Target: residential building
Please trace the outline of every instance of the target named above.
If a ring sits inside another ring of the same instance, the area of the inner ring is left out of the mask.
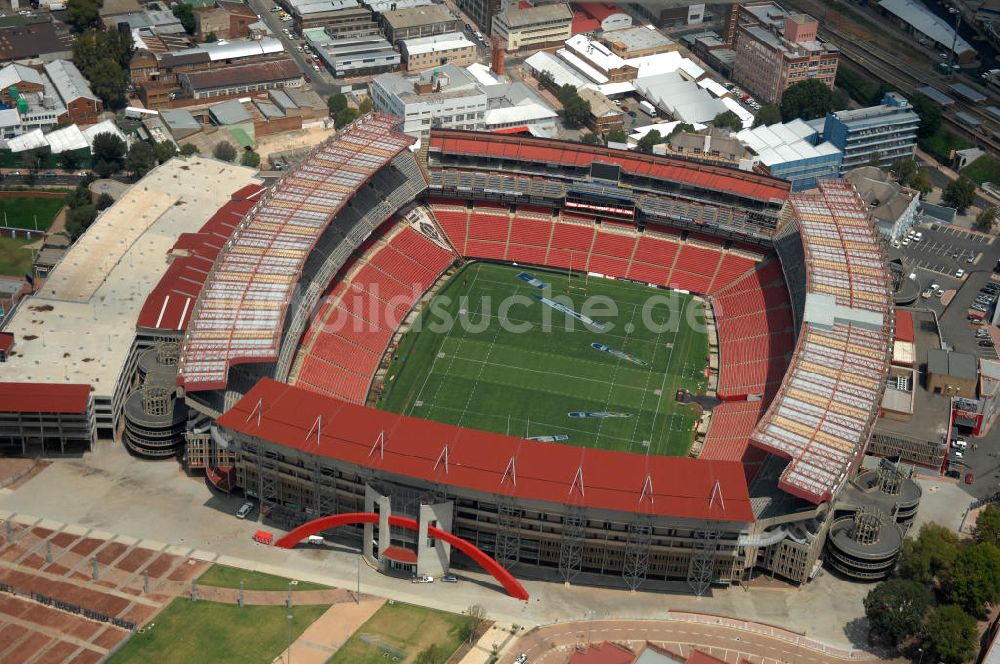
[[[393,45],[404,39],[456,32],[462,30],[462,24],[450,11],[445,5],[431,5],[399,9],[382,13],[381,20],[387,38]]]
[[[620,9],[616,4],[609,2],[583,2],[572,4],[572,22],[571,29],[573,34],[598,34],[609,31],[622,29],[631,27],[633,23],[632,17]]]
[[[605,133],[614,129],[620,129],[624,127],[624,121],[625,113],[606,96],[591,88],[585,88],[578,91],[580,97],[590,104],[591,113],[587,126],[596,133]]]
[[[603,33],[601,40],[613,53],[625,59],[641,57],[674,51],[678,49],[678,44],[658,30],[651,30],[643,26],[635,26]]]
[[[316,29],[306,32],[306,37],[313,45],[320,58],[331,73],[338,77],[361,76],[393,71],[399,68],[401,61],[400,53],[381,35],[332,39],[325,32]]]
[[[837,111],[827,115],[823,131],[823,137],[843,152],[842,172],[860,166],[868,165],[874,160],[879,165],[891,164],[900,158],[912,157],[915,150],[919,118],[909,101],[897,93],[891,92],[885,95],[880,105],[861,109]]]
[[[298,66],[294,60],[287,57],[283,59],[184,73],[179,76],[179,84],[193,99],[202,99],[232,97],[278,88],[301,86],[304,82]]]
[[[772,175],[791,182],[793,192],[816,188],[820,179],[837,177],[841,168],[842,153],[832,143],[822,141],[817,131],[804,121],[797,119],[790,122],[745,129],[737,133],[735,137],[756,152],[758,162],[767,168]]]
[[[839,57],[839,49],[817,38],[818,22],[805,14],[791,14],[773,2],[741,4],[735,13],[728,16],[737,22],[735,50],[736,54],[732,75],[733,81],[748,91],[763,103],[778,103],[785,89],[798,82],[814,78],[833,89]]]
[[[418,71],[450,63],[458,65],[466,65],[475,61],[478,53],[477,45],[458,32],[435,36],[407,39],[400,42],[400,53],[405,69],[409,71]]]
[[[535,49],[561,44],[571,37],[572,13],[566,4],[560,3],[529,7],[509,7],[497,14],[493,19],[492,34],[504,40],[508,51]]]
[[[846,172],[843,177],[853,184],[868,205],[870,215],[880,232],[891,241],[901,239],[917,220],[917,210],[920,203],[920,193],[892,180],[886,172],[874,166],[863,166]]]

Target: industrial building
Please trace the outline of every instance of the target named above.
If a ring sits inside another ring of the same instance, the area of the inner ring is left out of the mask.
[[[646,56],[676,51],[678,47],[677,43],[657,30],[651,30],[643,26],[636,26],[605,32],[602,37],[602,41],[618,56],[626,59]]]
[[[978,57],[975,49],[964,39],[956,34],[953,26],[946,20],[934,14],[922,3],[916,0],[879,0],[876,5],[881,14],[889,18],[905,30],[915,36],[929,47],[951,53],[953,48],[955,61],[963,64],[972,62]]]
[[[437,4],[413,7],[383,12],[380,16],[386,38],[394,45],[402,40],[457,32],[462,29],[461,23],[450,11],[446,6]]]
[[[317,28],[304,32],[306,38],[313,46],[328,70],[335,76],[341,77],[377,74],[398,69],[401,62],[401,54],[388,41],[379,34],[362,37],[354,37],[332,38],[328,33]]]

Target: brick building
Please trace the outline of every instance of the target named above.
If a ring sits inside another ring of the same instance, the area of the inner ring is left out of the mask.
[[[785,89],[798,82],[815,78],[833,89],[839,58],[839,49],[817,38],[818,22],[808,15],[790,13],[773,2],[741,4],[727,16],[726,36],[735,35],[735,58],[732,79],[764,103],[778,103]]]

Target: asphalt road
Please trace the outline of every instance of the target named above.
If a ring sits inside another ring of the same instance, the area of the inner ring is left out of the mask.
[[[310,64],[305,61],[306,55],[298,50],[298,46],[304,43],[304,40],[289,39],[282,30],[286,28],[292,29],[293,21],[283,22],[278,18],[278,14],[270,11],[277,4],[271,0],[248,0],[249,7],[263,20],[277,38],[284,44],[286,52],[294,59],[301,71],[310,78],[311,82],[307,84],[318,94],[325,99],[331,95],[339,91],[340,86],[334,84],[334,79],[323,66],[317,73]]]

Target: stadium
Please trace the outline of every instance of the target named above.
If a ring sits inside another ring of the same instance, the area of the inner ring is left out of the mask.
[[[390,116],[371,113],[336,133],[272,186],[243,185],[200,229],[178,240],[184,251],[172,260],[138,314],[135,340],[119,382],[124,443],[136,456],[177,456],[221,491],[241,491],[259,503],[263,522],[290,532],[276,544],[290,547],[314,532],[347,542],[386,573],[441,576],[453,567],[486,567],[513,597],[528,598],[515,577],[705,594],[714,586],[748,583],[761,574],[805,584],[829,549],[841,574],[861,579],[883,575],[919,502],[919,488],[890,465],[859,472],[889,372],[895,320],[885,250],[856,191],[844,181],[826,181],[815,191],[791,194],[787,183],[766,175],[687,160],[514,135],[435,129],[419,144]],[[516,301],[505,315],[480,308],[484,298]],[[635,324],[643,315],[660,324],[679,312],[683,321],[651,331]],[[592,314],[580,309],[592,299],[615,306]],[[434,329],[434,315],[456,322],[444,331]],[[506,321],[527,326],[527,333],[503,329]]]

